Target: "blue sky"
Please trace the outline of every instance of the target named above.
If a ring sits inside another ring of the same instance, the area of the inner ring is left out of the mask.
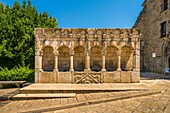
[[[44,12],[44,11],[48,12],[50,16],[56,17],[58,21],[58,26],[61,28],[130,28],[134,25],[136,20],[142,9],[142,8],[141,4],[145,1],[143,0],[31,0],[33,6],[37,6],[36,7],[39,12]],[[0,0],[2,3],[7,4],[11,6],[16,0],[4,0]],[[22,3],[22,0],[17,0],[21,3]]]

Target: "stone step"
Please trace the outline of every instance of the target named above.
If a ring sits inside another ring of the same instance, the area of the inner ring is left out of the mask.
[[[66,105],[59,105],[46,107],[38,109],[26,110],[21,111],[20,113],[43,113],[50,112],[54,111],[59,110],[69,109],[70,108],[83,106],[88,105],[98,104],[103,103],[116,101],[121,100],[133,98],[146,96],[151,95],[160,94],[163,92],[159,91],[146,91],[148,92],[144,92],[133,94],[124,95],[120,96],[116,96],[105,98],[100,98],[88,100],[79,102],[64,104]]]
[[[72,98],[76,97],[76,93],[55,93],[51,94],[18,94],[10,98],[13,100],[20,100],[35,99],[43,99],[58,98]]]
[[[149,88],[149,87],[142,83],[128,83],[130,84],[124,83],[119,83],[115,84],[33,84],[24,88],[20,89],[19,93],[22,94],[28,94],[45,93],[84,93],[95,92],[112,91],[127,91],[144,90],[148,90]]]

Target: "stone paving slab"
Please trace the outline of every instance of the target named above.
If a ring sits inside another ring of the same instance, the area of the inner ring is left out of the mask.
[[[147,95],[138,97],[134,96],[135,94],[141,94],[145,92],[149,92],[147,90],[125,91],[118,91],[102,92],[104,93],[103,95],[100,91],[97,97],[96,95],[98,94],[92,93],[85,93],[82,95],[79,97],[83,96],[86,100],[75,98],[71,98],[59,99],[61,98],[51,99],[26,100],[16,101],[12,101],[8,103],[5,104],[7,105],[0,106],[0,112],[3,113],[13,113],[30,111],[47,109],[47,112],[54,113],[106,113],[165,113],[163,112],[167,113],[169,112],[170,104],[169,105],[170,99],[170,81],[162,79],[163,80],[141,80],[141,83],[148,87],[150,92],[151,91],[161,91],[161,93],[152,95]],[[69,104],[73,106],[67,109],[62,108],[61,110],[56,110],[57,105],[58,106],[65,106]],[[87,102],[90,102],[96,99],[98,101],[101,99],[105,101],[94,104],[90,104]],[[116,98],[116,97],[121,100],[109,101],[105,100],[110,98],[111,99]],[[75,107],[75,106],[72,105],[76,103],[80,103],[82,104]],[[126,98],[120,99],[121,96],[127,96]],[[50,111],[48,108],[55,108]],[[127,95],[133,95],[133,97]]]
[[[11,88],[7,89],[0,89],[0,96],[7,94],[11,92],[13,92],[19,89],[20,88]]]
[[[0,89],[0,101],[3,101],[8,100],[13,96],[19,93],[19,88],[11,88],[7,89]]]

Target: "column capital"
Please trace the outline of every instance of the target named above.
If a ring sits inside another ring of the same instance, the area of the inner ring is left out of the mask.
[[[74,50],[70,51],[70,56],[74,56],[74,51],[72,51]]]
[[[42,51],[39,49],[35,49],[35,56],[43,56],[43,51]]]
[[[106,54],[106,50],[104,49],[102,49],[101,54],[103,56],[107,55]]]
[[[85,50],[84,53],[85,51],[85,55],[89,55],[90,57],[91,51],[89,50]]]
[[[131,50],[131,54],[135,54],[134,55],[136,54],[135,50]]]
[[[59,56],[59,51],[55,50],[54,49],[53,53],[55,56]]]
[[[35,56],[39,56],[39,49],[35,49]]]
[[[43,51],[39,51],[39,56],[43,56]]]
[[[118,50],[117,53],[118,56],[120,56],[122,52],[122,50]]]

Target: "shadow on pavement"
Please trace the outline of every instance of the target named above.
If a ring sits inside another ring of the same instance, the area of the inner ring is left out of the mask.
[[[147,72],[141,72],[140,75],[140,79],[143,80],[148,80],[161,79],[170,80],[170,74],[165,74],[167,75],[155,73]]]

